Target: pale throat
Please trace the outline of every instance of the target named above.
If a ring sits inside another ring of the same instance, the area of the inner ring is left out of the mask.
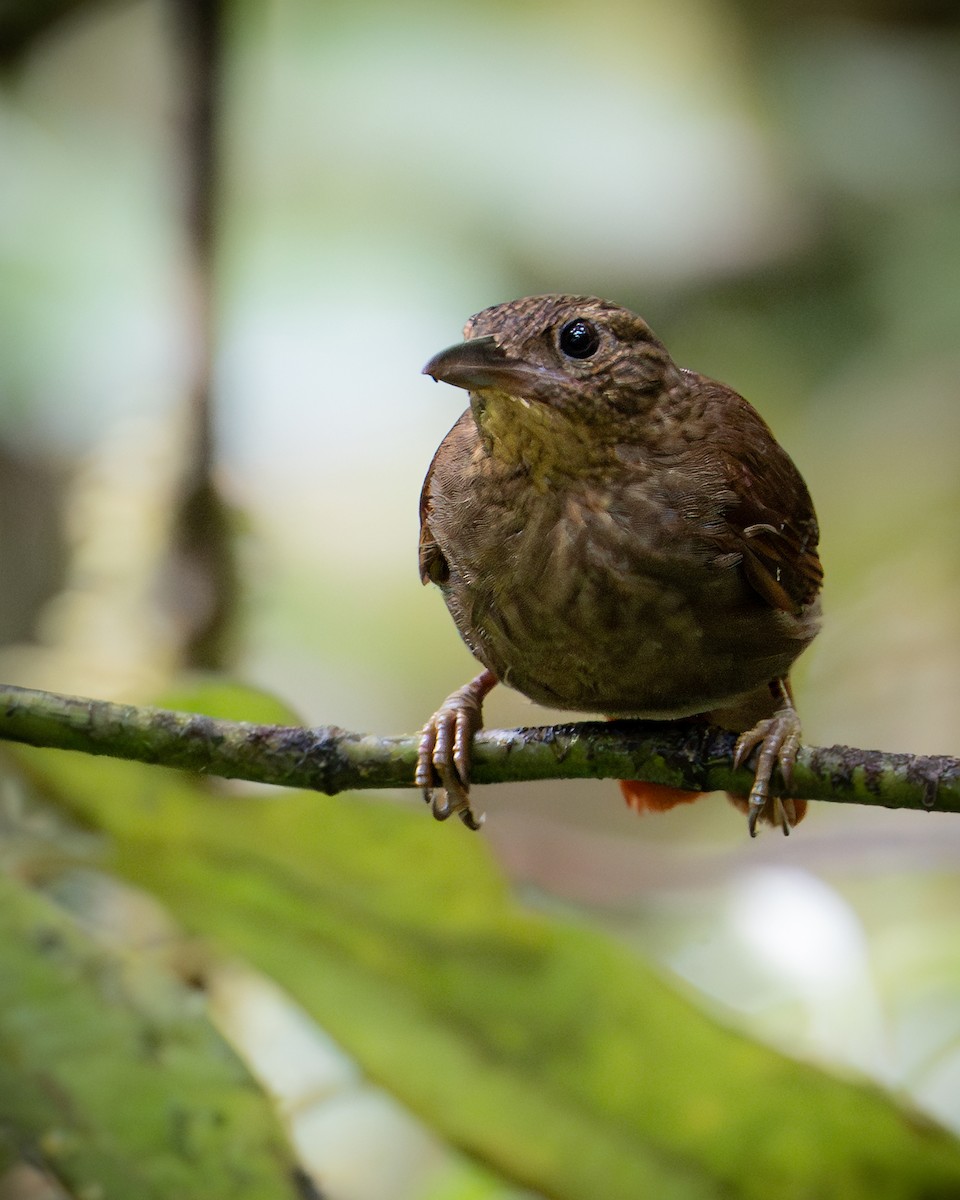
[[[599,469],[611,462],[611,449],[593,427],[577,423],[551,404],[515,397],[492,388],[470,394],[472,411],[484,442],[490,454],[505,465],[525,468],[536,486],[543,488],[563,476],[581,476],[593,466]]]

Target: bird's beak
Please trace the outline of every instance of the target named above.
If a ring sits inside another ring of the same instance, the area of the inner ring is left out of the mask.
[[[465,341],[448,348],[435,355],[425,366],[422,373],[431,376],[436,380],[472,391],[495,389],[514,396],[530,395],[536,392],[538,384],[542,385],[551,373],[547,369],[533,366],[521,360],[510,358],[491,336],[486,336]]]

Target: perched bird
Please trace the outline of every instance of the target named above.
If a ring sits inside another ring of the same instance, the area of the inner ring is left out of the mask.
[[[466,322],[464,342],[438,353],[423,373],[468,391],[471,403],[441,443],[428,470],[421,494],[420,568],[422,580],[438,585],[461,635],[485,670],[447,699],[422,730],[416,779],[439,820],[455,813],[476,829],[468,794],[471,738],[482,723],[482,699],[499,680],[545,706],[621,717],[666,719],[698,716],[738,733],[737,763],[758,749],[754,784],[745,807],[752,836],[761,817],[787,832],[804,814],[805,802],[777,797],[770,788],[775,765],[789,786],[801,731],[787,679],[791,664],[817,633],[822,570],[817,554],[818,528],[810,496],[798,471],[753,407],[729,387],[676,365],[648,325],[632,312],[599,298],[545,294],[487,308]],[[662,809],[697,795],[630,780],[620,786],[636,808]]]

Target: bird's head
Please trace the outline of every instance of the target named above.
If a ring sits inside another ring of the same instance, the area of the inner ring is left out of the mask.
[[[615,446],[636,439],[653,409],[684,389],[683,376],[658,338],[641,318],[624,308],[598,298],[564,295],[545,295],[516,300],[483,310],[465,324],[464,341],[435,355],[422,370],[426,375],[469,391],[474,418],[490,452],[507,461],[521,463],[544,475],[575,472],[612,454]]]

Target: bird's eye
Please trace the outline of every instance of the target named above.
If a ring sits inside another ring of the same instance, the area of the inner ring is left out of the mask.
[[[600,339],[598,331],[592,323],[582,318],[576,318],[564,324],[559,335],[559,345],[562,352],[569,357],[576,359],[586,359],[593,355],[599,347]]]

